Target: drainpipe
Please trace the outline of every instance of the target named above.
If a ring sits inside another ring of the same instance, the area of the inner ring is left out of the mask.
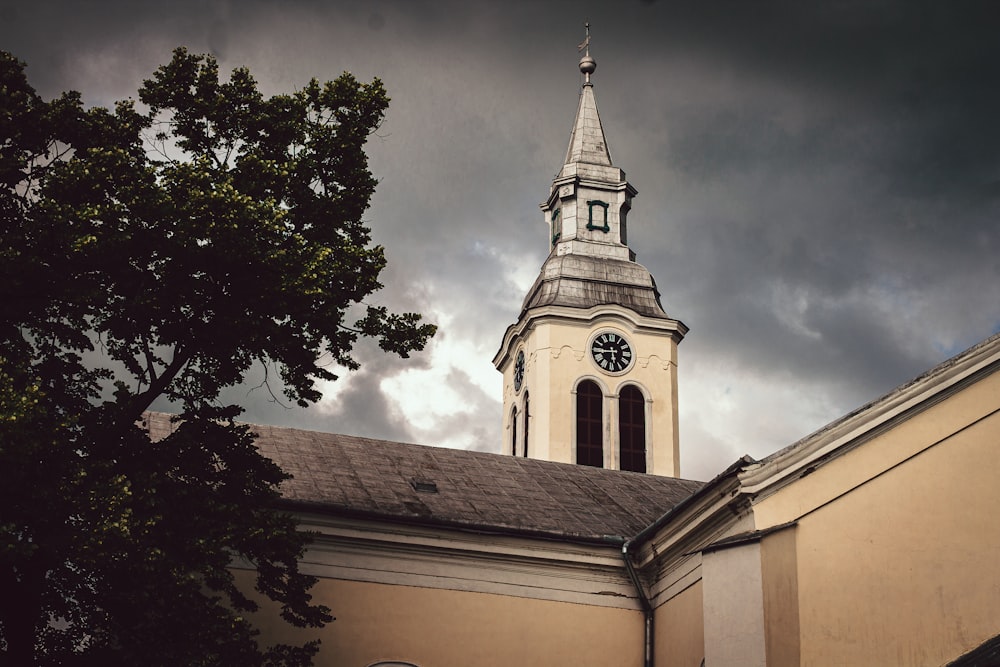
[[[622,558],[631,581],[637,593],[644,616],[645,635],[644,644],[644,667],[654,667],[654,611],[630,558],[629,549],[633,542],[632,540],[625,540],[622,545]]]

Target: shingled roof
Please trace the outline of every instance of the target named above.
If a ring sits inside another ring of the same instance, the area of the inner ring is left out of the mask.
[[[600,541],[610,536],[632,537],[702,486],[701,482],[486,453],[425,446],[290,428],[254,425],[260,450],[293,476],[280,487],[285,501],[293,507],[315,512],[573,540]],[[157,440],[171,432],[170,414],[148,413],[147,422],[151,437]]]
[[[576,254],[558,255],[552,254],[544,263],[538,277],[522,303],[522,313],[534,308],[552,305],[586,309],[596,306],[612,304],[623,306],[647,317],[669,319],[660,303],[659,294],[652,276],[646,268],[634,262]]]

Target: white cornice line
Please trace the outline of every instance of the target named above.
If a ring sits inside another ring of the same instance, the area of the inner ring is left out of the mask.
[[[879,432],[902,416],[916,410],[924,410],[951,395],[962,386],[1000,362],[1000,336],[995,336],[934,368],[910,383],[902,386],[885,396],[781,451],[740,474],[743,493],[756,495],[783,482],[838,450],[847,451],[850,447]]]
[[[303,529],[320,533],[302,559],[303,572],[325,578],[487,593],[626,609],[638,609],[638,603],[622,562],[617,544],[591,546],[520,537],[482,534],[393,523],[309,514],[300,515]]]
[[[704,497],[690,507],[684,508],[666,521],[647,539],[642,540],[643,544],[637,553],[637,566],[644,570],[654,561],[659,562],[658,568],[662,569],[664,562],[684,557],[713,541],[739,520],[741,510],[740,503],[746,503],[739,493],[739,484],[735,476],[722,486],[708,491]]]
[[[303,530],[311,531],[326,537],[394,544],[417,549],[443,550],[448,549],[491,556],[499,556],[584,564],[621,566],[617,545],[610,542],[607,546],[597,544],[587,545],[567,541],[490,533],[482,533],[445,527],[419,526],[382,520],[335,516],[321,514],[299,513],[298,517]]]
[[[531,310],[527,316],[507,328],[501,345],[493,360],[493,365],[499,367],[512,352],[510,348],[512,339],[520,336],[541,321],[553,321],[586,326],[593,320],[602,317],[616,317],[626,321],[634,327],[636,331],[648,333],[669,332],[680,340],[687,334],[688,328],[682,321],[673,319],[647,317],[622,306],[612,305],[598,305],[585,310],[564,306],[545,306]]]
[[[651,601],[654,607],[658,607],[701,580],[701,556],[700,551],[689,555],[674,565],[662,576],[656,576],[650,592]]]

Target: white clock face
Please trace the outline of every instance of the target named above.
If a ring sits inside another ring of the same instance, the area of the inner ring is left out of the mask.
[[[602,370],[611,373],[620,373],[629,368],[633,360],[633,351],[627,339],[620,334],[613,332],[604,332],[597,335],[591,343],[591,354],[594,361]]]

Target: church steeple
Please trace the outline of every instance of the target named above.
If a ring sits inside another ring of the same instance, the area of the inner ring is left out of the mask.
[[[596,69],[596,61],[590,57],[589,53],[581,60],[580,68],[586,78],[582,87],[578,109],[564,164],[578,163],[582,162],[596,165],[613,166],[605,137],[590,76]]]
[[[596,62],[589,54],[589,25],[587,38],[581,46],[588,49],[579,64],[584,77],[577,110],[564,162],[552,185],[549,198],[541,207],[546,214],[552,247],[557,255],[576,254],[631,260],[635,258],[627,246],[627,215],[636,191],[627,181],[623,170],[614,168],[598,109],[591,76],[596,69]]]
[[[670,318],[662,308],[657,287],[649,271],[635,261],[635,254],[628,246],[627,219],[636,191],[628,182],[624,172],[613,165],[597,105],[591,78],[597,63],[589,54],[589,24],[587,37],[579,49],[588,49],[579,63],[584,81],[565,159],[541,208],[549,231],[550,253],[523,303],[517,322],[508,328],[493,364],[504,374],[504,452],[534,458],[674,476],[679,475],[676,356],[677,346],[688,330],[682,322]]]

